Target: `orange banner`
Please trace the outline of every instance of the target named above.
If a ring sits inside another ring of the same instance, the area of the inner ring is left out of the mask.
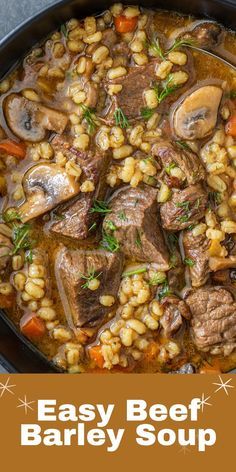
[[[47,470],[51,467],[58,471],[85,467],[89,472],[93,470],[114,471],[124,467],[128,470],[139,471],[149,468],[158,469],[163,466],[166,470],[199,471],[199,468],[219,471],[234,461],[236,383],[233,375],[118,375],[11,375],[0,375],[0,416],[1,469],[11,470],[16,467],[26,472]]]

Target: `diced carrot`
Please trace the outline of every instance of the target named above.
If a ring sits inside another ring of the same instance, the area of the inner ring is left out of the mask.
[[[114,19],[114,20],[116,31],[119,33],[126,33],[134,31],[134,30],[136,27],[138,21],[138,17],[127,18],[126,16],[122,15],[119,16]]]
[[[229,119],[226,124],[225,129],[226,134],[231,136],[236,137],[236,113],[229,118]]]
[[[102,355],[101,348],[100,344],[95,346],[91,346],[93,347],[89,348],[89,353],[91,360],[93,360],[97,366],[101,369],[103,368],[104,364],[104,359]]]
[[[26,146],[23,142],[17,143],[11,140],[4,140],[0,142],[0,153],[1,151],[3,152],[11,155],[16,157],[23,160],[26,154]]]
[[[27,314],[25,318],[24,316],[21,321],[20,327],[21,331],[26,337],[33,338],[37,338],[41,337],[45,334],[46,328],[45,330],[45,325],[43,321],[33,313],[30,316],[30,318]]]

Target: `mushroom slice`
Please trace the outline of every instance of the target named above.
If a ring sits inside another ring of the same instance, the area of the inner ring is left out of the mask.
[[[223,92],[219,86],[213,85],[205,85],[194,91],[183,100],[179,107],[175,110],[173,118],[174,132],[175,130],[176,135],[184,139],[189,140],[201,139],[208,135],[212,131],[216,124],[217,120],[218,111]]]
[[[19,208],[19,211],[23,222],[27,222],[29,220],[45,213],[56,207],[60,203],[66,201],[79,193],[79,184],[74,181],[76,180],[55,164],[40,164],[31,168],[25,175],[23,180],[23,184],[26,200]]]
[[[4,102],[4,112],[7,123],[12,132],[18,137],[23,140],[31,142],[38,142],[44,139],[47,130],[62,134],[66,127],[68,122],[67,116],[63,113],[27,99],[20,95],[16,94],[10,94]]]

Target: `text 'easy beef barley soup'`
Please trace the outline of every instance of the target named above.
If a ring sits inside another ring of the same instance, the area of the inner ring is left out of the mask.
[[[213,55],[206,54],[198,48],[232,59],[236,51],[236,36],[214,22],[171,13],[115,4],[99,16],[70,20],[41,45],[34,48],[18,68],[0,83],[1,116],[0,120],[0,306],[23,334],[60,368],[69,372],[191,372],[226,371],[236,366],[236,71]]]

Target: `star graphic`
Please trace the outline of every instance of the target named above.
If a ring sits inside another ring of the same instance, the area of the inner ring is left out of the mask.
[[[221,390],[222,389],[224,390],[227,395],[229,395],[228,390],[226,389],[234,388],[234,386],[229,384],[229,383],[232,379],[231,378],[225,382],[223,380],[221,377],[222,376],[219,376],[220,382],[221,383],[216,383],[216,382],[212,384],[217,386],[220,387],[216,389],[214,393],[215,393]]]
[[[17,407],[17,408],[24,407],[25,413],[26,415],[28,411],[29,408],[29,410],[33,410],[32,406],[30,405],[33,403],[35,403],[35,401],[32,401],[28,402],[25,394],[24,399],[25,400],[23,400],[19,398],[17,399],[21,402],[20,403]]]
[[[1,398],[5,392],[8,392],[12,394],[13,396],[14,394],[14,393],[11,389],[17,385],[11,384],[13,385],[9,385],[10,377],[8,377],[8,378],[5,384],[4,384],[0,382],[0,388],[1,392],[0,397]]]
[[[205,398],[205,394],[203,393],[202,394],[201,402],[200,404],[202,413],[203,412],[205,404],[206,405],[211,406],[210,402],[209,404],[208,401],[211,397],[209,396]]]
[[[186,453],[190,453],[191,452],[189,447],[185,446],[182,446],[181,449],[180,448],[178,452],[181,453],[183,453],[185,456]]]

